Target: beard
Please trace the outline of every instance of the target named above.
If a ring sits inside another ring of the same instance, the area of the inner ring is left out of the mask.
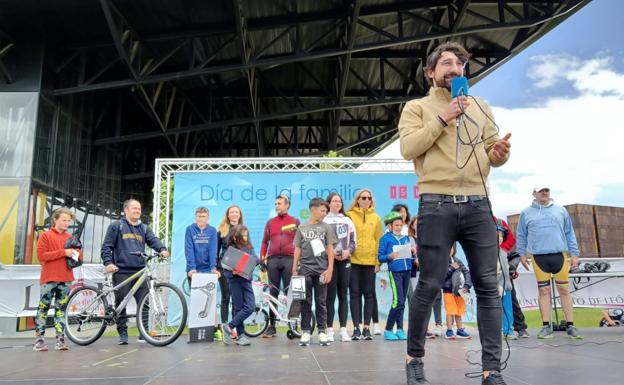
[[[435,79],[436,83],[438,87],[446,88],[447,90],[451,91],[452,81],[452,79],[462,75],[455,73],[447,73]]]

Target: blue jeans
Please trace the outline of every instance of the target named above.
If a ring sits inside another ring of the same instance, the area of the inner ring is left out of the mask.
[[[227,279],[230,288],[230,292],[232,299],[232,304],[233,308],[232,312],[233,316],[228,325],[233,329],[235,328],[238,336],[242,336],[244,332],[244,321],[255,311],[255,299],[251,281],[237,275],[233,275],[231,271],[225,269],[223,273]]]
[[[503,311],[504,313],[502,319],[502,331],[504,335],[509,335],[513,334],[513,327],[514,319],[513,315],[512,296],[512,291],[505,291],[502,299]]]
[[[403,329],[403,321],[406,297],[411,275],[411,271],[407,270],[405,271],[389,272],[390,283],[392,291],[393,297],[392,305],[387,318],[386,330],[392,331],[396,323],[397,329]]]

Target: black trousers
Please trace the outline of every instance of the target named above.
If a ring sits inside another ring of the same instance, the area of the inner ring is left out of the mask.
[[[369,325],[373,314],[375,291],[375,266],[352,264],[352,268],[349,287],[350,295],[350,307],[353,324],[357,329],[362,323],[362,319],[364,325]],[[363,319],[362,317],[362,296],[364,296],[364,300]]]
[[[448,267],[449,253],[453,243],[458,240],[466,255],[477,298],[477,320],[480,340],[482,347],[482,366],[484,371],[493,370],[500,370],[501,344],[501,316],[502,304],[497,287],[498,236],[496,226],[486,200],[458,203],[429,201],[423,193],[420,201],[417,230],[420,267],[420,276],[410,304],[407,355],[414,357],[423,357],[425,353],[426,332],[434,300],[439,292]]]
[[[512,296],[513,318],[514,318],[513,323],[513,328],[515,331],[526,330],[527,326],[524,315],[517,299],[515,287],[513,280],[512,281]]]
[[[115,307],[119,306],[119,305],[130,291],[136,281],[133,281],[128,284],[118,289],[115,293]],[[127,334],[127,313],[125,307],[120,313],[117,320],[117,330],[119,334]],[[139,311],[138,307],[139,305],[139,301],[146,292],[150,291],[145,281],[138,289],[133,296],[137,304],[137,316]],[[113,274],[112,281],[114,286],[119,284],[134,274],[135,273],[122,273],[118,272]],[[146,313],[143,322],[147,330],[149,316]]]
[[[272,286],[270,290],[270,293],[273,297],[278,298],[280,286],[284,291],[289,286],[292,274],[293,260],[293,256],[269,256],[266,261],[268,272],[268,279]],[[275,326],[275,316],[273,312],[270,312],[270,326]]]
[[[351,263],[349,259],[342,261],[334,261],[333,275],[327,289],[327,326],[332,328],[335,314],[335,302],[337,296],[338,298],[338,315],[340,327],[346,327],[348,312],[348,291],[351,273]]]
[[[221,274],[218,280],[220,288],[221,294],[220,313],[221,319],[221,323],[224,324],[228,322],[229,318],[229,307],[230,303],[231,293],[228,280],[224,274],[223,268],[219,266],[218,270]]]
[[[311,327],[312,308],[313,298],[314,300],[316,321],[319,333],[326,331],[327,317],[326,301],[327,295],[327,289],[328,285],[320,283],[320,274],[305,274],[306,298],[304,302],[303,300],[301,311],[301,327],[302,331],[310,331]]]

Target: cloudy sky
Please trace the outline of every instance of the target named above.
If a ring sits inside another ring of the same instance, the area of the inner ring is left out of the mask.
[[[624,2],[617,0],[595,0],[472,87],[470,93],[484,98],[490,104],[502,134],[512,132],[512,157],[504,167],[493,170],[489,180],[495,212],[499,216],[517,213],[530,203],[532,186],[540,181],[551,185],[553,199],[559,204],[585,203],[618,206],[624,206],[624,162],[621,158],[624,151],[624,44],[620,33],[616,33],[624,7]],[[381,158],[393,157],[399,154],[397,141],[379,154]]]

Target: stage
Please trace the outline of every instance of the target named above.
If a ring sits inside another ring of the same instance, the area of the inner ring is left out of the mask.
[[[251,347],[225,346],[220,342],[212,344],[188,344],[182,339],[168,347],[159,348],[137,343],[133,337],[129,346],[116,346],[116,338],[106,337],[88,347],[72,346],[69,352],[35,352],[31,350],[31,339],[0,339],[0,384],[53,384],[77,381],[91,385],[188,384],[291,384],[296,385],[381,384],[406,384],[403,363],[406,342],[385,342],[380,339],[346,343],[337,342],[327,348],[315,344],[303,348],[281,335],[273,340],[253,339]],[[620,383],[624,356],[621,343],[624,339],[624,328],[584,329],[585,341],[569,340],[564,333],[558,332],[553,340],[541,341],[534,338],[510,342],[512,354],[509,366],[503,373],[508,384],[548,384],[585,385],[589,383]],[[480,384],[478,380],[465,378],[464,373],[476,370],[466,362],[466,352],[479,346],[476,340],[459,340],[451,341],[439,338],[427,341],[426,373],[432,384]],[[470,359],[478,359],[481,353],[470,353]],[[530,330],[531,335],[535,337],[537,330]],[[53,347],[49,338],[48,347]]]

